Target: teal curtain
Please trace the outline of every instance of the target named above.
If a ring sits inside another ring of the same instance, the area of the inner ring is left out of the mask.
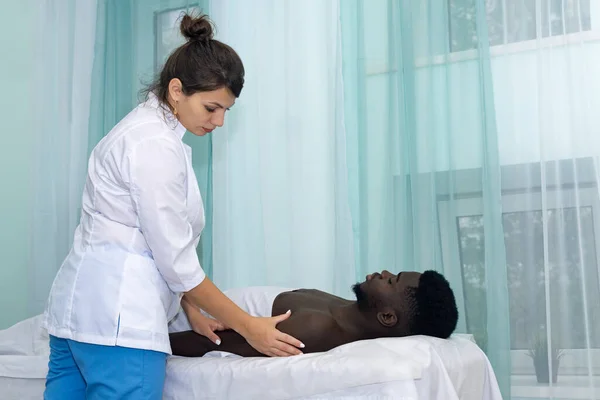
[[[135,52],[134,9],[134,0],[99,0],[97,13],[95,53],[92,75],[92,96],[90,110],[89,135],[89,153],[95,147],[98,142],[121,119],[136,105],[135,98],[134,69],[132,56]]]
[[[178,23],[183,12],[207,12],[207,1],[173,0],[98,0],[96,39],[89,126],[89,153],[104,135],[143,99],[139,92],[159,73],[166,58],[183,40],[178,31]],[[206,223],[198,248],[198,252],[202,266],[208,276],[212,276],[212,139],[210,135],[204,138],[198,138],[188,133],[184,137],[184,142],[191,146],[193,151],[193,164],[205,205]]]
[[[459,332],[471,332],[490,359],[505,398],[510,398],[510,334],[506,266],[501,203],[499,154],[485,5],[484,0],[470,1],[406,0],[367,1],[350,0],[341,2],[344,90],[350,200],[353,217],[357,279],[370,272],[385,268],[391,271],[436,269],[445,274],[455,291],[460,311]],[[468,58],[461,62],[451,62],[452,31],[449,4],[472,12],[478,41]],[[454,217],[461,198],[476,203],[483,217],[475,222]],[[486,229],[484,238],[472,245],[474,234],[456,236],[459,229],[477,232],[482,226]],[[478,281],[477,291],[462,283],[469,279]],[[461,240],[462,246],[453,246],[453,238]]]

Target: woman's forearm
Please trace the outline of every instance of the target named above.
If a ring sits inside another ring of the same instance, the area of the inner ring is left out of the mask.
[[[185,313],[188,318],[188,319],[193,318],[193,315],[197,313],[201,313],[201,312],[198,306],[193,305],[192,300],[188,300],[188,294],[185,294],[182,299],[181,302],[181,306]]]
[[[199,310],[192,310],[189,308],[195,306],[202,309],[227,326],[244,336],[247,333],[248,323],[253,318],[239,307],[224,294],[206,277],[202,283],[185,293],[184,300],[182,303],[182,307],[188,316],[193,312],[199,312]]]

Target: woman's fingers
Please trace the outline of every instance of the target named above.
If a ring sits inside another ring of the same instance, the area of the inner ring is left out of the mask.
[[[283,344],[280,341],[276,346],[272,347],[269,352],[270,352],[272,356],[281,357],[287,357],[297,355],[302,355],[303,353],[291,346]]]
[[[222,323],[218,321],[215,321],[214,328],[214,330],[222,331],[227,329],[225,325]]]
[[[221,343],[221,340],[214,332],[210,331],[208,331],[206,336],[214,343],[218,345],[222,344]]]
[[[270,318],[275,321],[275,325],[279,323],[284,321],[291,316],[291,310],[288,310],[286,313],[273,317]]]
[[[285,342],[279,342],[276,347],[277,351],[282,353],[286,356],[299,355],[303,354],[301,351],[294,347],[284,343]]]
[[[278,350],[282,351],[287,355],[299,355],[303,353],[299,349],[306,347],[302,342],[295,338],[276,329],[276,335],[275,339],[277,340],[276,347]],[[287,319],[291,315],[291,311],[285,312],[287,313],[271,318],[275,321],[275,325]]]
[[[270,350],[271,356],[280,357],[286,357],[287,355],[286,353],[276,348],[274,348]]]
[[[263,354],[270,356],[283,356],[300,355],[304,353],[298,348],[305,348],[304,344],[295,338],[278,330],[276,327],[277,324],[287,319],[291,315],[290,310],[286,313],[278,316],[265,318],[261,317],[254,317],[248,329],[244,336],[250,345]]]
[[[210,340],[214,343],[218,345],[222,344],[221,343],[219,336],[214,333],[210,328],[211,327],[196,327],[192,330],[198,334],[204,336]]]
[[[305,347],[305,346],[302,342],[295,338],[290,335],[286,334],[282,332],[278,331],[278,333],[277,340],[278,340],[287,348],[292,348],[293,345],[297,352],[299,347],[301,349]],[[281,346],[278,348],[282,348]]]

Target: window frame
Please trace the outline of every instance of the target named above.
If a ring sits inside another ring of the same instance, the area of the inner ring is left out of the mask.
[[[569,46],[581,46],[600,41],[600,2],[592,1],[590,10],[591,26],[590,30],[540,38],[512,43],[489,46],[489,54],[490,58],[496,58],[537,51],[549,51]],[[451,52],[450,47],[451,36],[450,28],[451,24],[449,12],[445,16],[448,28],[447,32],[448,36],[445,45],[445,52],[440,54],[432,54],[424,56],[417,56],[414,61],[415,68],[426,68],[438,65],[444,65],[480,59],[479,49],[473,49]],[[383,60],[371,61],[366,62],[366,76],[374,76],[399,72],[398,69],[392,60],[387,59]]]
[[[532,44],[535,46],[538,42],[559,45],[565,40],[551,40],[554,38],[566,38],[567,42],[575,39],[575,43],[580,41],[580,36],[586,37],[585,33],[594,32],[594,11],[596,11],[594,7],[594,1],[590,0],[590,7],[589,11],[590,17],[590,29],[582,30],[575,32],[565,33],[547,36],[543,36],[542,27],[539,26],[543,19],[542,11],[543,7],[542,2],[550,2],[553,0],[536,0],[535,5],[536,13],[535,17],[536,27],[536,38],[509,43],[504,43],[490,46],[491,49],[496,47],[509,48],[522,43]],[[451,51],[452,33],[452,24],[451,5],[454,0],[448,0],[447,7],[448,13],[447,17],[448,23],[448,49],[450,54],[461,53],[476,49],[470,49]],[[506,36],[508,20],[506,16],[507,9],[506,4],[507,0],[498,0],[502,9],[502,27],[504,31],[504,40],[506,40]],[[515,46],[517,48],[520,46]]]
[[[600,41],[600,30],[595,29],[593,25],[591,30],[548,37],[505,44],[489,46],[490,57],[494,58],[541,50],[549,50],[567,46],[578,45]],[[432,56],[428,58],[420,58],[416,60],[417,67],[423,67],[431,65],[460,62],[477,59],[479,58],[479,49],[473,49],[451,52],[448,48],[448,54]]]
[[[582,45],[587,43],[600,41],[600,2],[592,1],[590,7],[591,28],[589,30],[546,37],[536,37],[535,39],[489,46],[490,57],[495,58],[534,51],[554,49],[571,45]],[[446,14],[448,30],[448,38],[446,45],[447,53],[422,57],[418,57],[415,61],[415,68],[421,68],[431,66],[475,60],[479,58],[479,51],[477,48],[458,51],[451,51],[451,27],[450,2],[453,0],[448,0],[448,16]],[[385,72],[391,72],[395,69],[390,66],[385,68]],[[382,68],[378,68],[373,74],[383,73]]]

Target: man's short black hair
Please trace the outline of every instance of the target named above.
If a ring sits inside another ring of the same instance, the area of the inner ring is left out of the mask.
[[[456,327],[458,319],[458,311],[454,294],[448,282],[442,274],[432,270],[423,272],[419,280],[419,287],[410,289],[411,307],[411,321],[409,329],[413,335],[426,335],[446,339],[453,333]]]

